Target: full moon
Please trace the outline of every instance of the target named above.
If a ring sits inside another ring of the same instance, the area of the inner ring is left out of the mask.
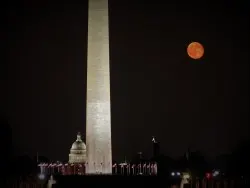
[[[202,45],[203,44],[201,44],[198,42],[193,42],[189,44],[187,48],[187,52],[190,58],[191,57],[193,59],[200,59],[204,54],[204,49]]]

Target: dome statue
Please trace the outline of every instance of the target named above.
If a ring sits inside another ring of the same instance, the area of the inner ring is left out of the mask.
[[[70,150],[69,159],[69,163],[85,163],[86,161],[86,146],[84,142],[82,141],[80,131],[77,135],[77,139],[76,140],[72,145],[71,149]]]

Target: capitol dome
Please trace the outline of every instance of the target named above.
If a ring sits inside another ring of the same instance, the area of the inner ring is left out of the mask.
[[[79,135],[77,135],[77,139],[72,145],[71,150],[86,150],[86,146],[84,142],[81,140],[81,136]]]
[[[85,163],[86,161],[86,146],[84,142],[83,142],[81,138],[81,134],[79,132],[77,135],[77,140],[73,143],[71,148],[70,150],[69,159],[69,163]]]

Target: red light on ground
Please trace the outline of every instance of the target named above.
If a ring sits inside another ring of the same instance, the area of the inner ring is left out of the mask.
[[[211,178],[211,173],[206,173],[206,178],[209,179]]]

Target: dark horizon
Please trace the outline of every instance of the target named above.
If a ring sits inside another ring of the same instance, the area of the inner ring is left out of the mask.
[[[249,87],[249,3],[237,3],[229,1],[221,1],[216,4],[204,2],[169,3],[161,4],[154,3],[142,5],[138,2],[119,2],[110,0],[110,42],[112,143],[114,160],[123,160],[125,155],[129,159],[138,151],[142,151],[148,158],[152,153],[151,137],[155,136],[160,143],[162,153],[174,158],[183,155],[189,147],[194,151],[199,150],[210,158],[225,153],[231,152],[238,143],[249,137]],[[60,160],[67,159],[70,147],[75,140],[78,130],[82,133],[85,141],[85,127],[87,39],[87,0],[78,5],[72,3],[56,5],[46,2],[26,2],[16,2],[6,8],[7,23],[5,29],[6,34],[7,60],[7,75],[3,81],[4,89],[1,95],[1,111],[7,118],[12,129],[14,147],[19,154],[26,153],[33,156],[37,152],[54,160]],[[193,41],[198,41],[205,47],[204,57],[199,60],[192,60],[186,53],[187,45]]]

